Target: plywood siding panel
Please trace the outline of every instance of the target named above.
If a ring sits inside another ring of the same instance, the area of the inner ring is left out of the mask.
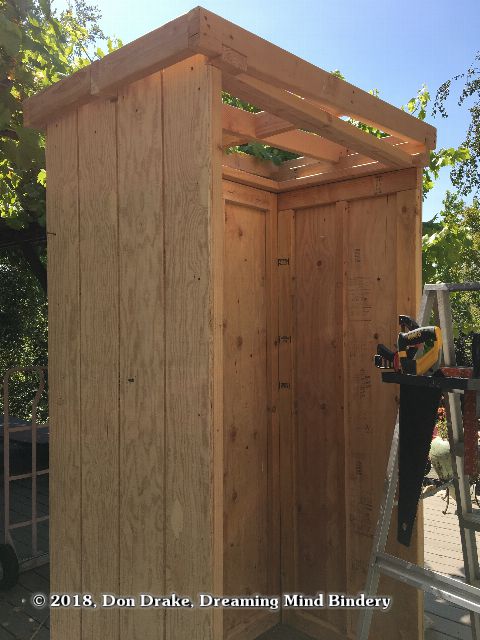
[[[162,130],[162,75],[158,73],[130,85],[119,93],[117,106],[120,307],[120,436],[119,445],[120,479],[120,536],[122,541],[119,552],[120,594],[165,593],[164,530],[164,372],[165,356],[164,333],[163,179]],[[122,634],[125,638],[141,638],[147,640],[163,640],[165,611],[158,609],[120,611]]]
[[[278,358],[279,340],[279,308],[278,285],[278,224],[277,197],[272,194],[267,194],[269,198],[269,208],[266,212],[266,276],[267,298],[267,369],[266,373],[268,397],[267,412],[268,445],[268,492],[267,505],[269,521],[268,564],[269,577],[268,582],[269,593],[281,593],[281,542],[280,538],[281,518],[280,507],[281,503],[280,490],[280,439],[278,401],[279,397],[279,362]]]
[[[342,291],[338,284],[342,281],[342,214],[334,204],[303,210],[295,215],[295,397],[296,419],[296,551],[297,575],[295,591],[312,595],[320,591],[346,592],[345,559],[344,448],[343,422],[339,414],[343,401],[340,375],[343,369],[341,336],[342,318]],[[317,618],[344,633],[344,613],[331,610],[296,612],[294,618]]]
[[[295,214],[293,210],[278,210],[277,269],[278,293],[278,375],[279,382],[278,399],[279,428],[280,432],[279,443],[279,461],[280,475],[279,479],[280,507],[281,591],[286,593],[295,591],[297,571],[296,520],[296,466],[297,462],[296,443],[296,428],[294,404],[295,390],[294,355],[296,332],[294,312],[295,274]],[[282,622],[290,622],[290,610],[283,610],[282,615]]]
[[[355,193],[357,181],[343,183],[337,193],[346,199],[328,204],[332,191],[329,186],[304,191],[298,202],[299,209],[279,212],[279,254],[288,252],[294,237],[293,279],[284,291],[280,277],[279,322],[288,317],[291,295],[294,309],[293,331],[294,421],[288,432],[281,431],[282,440],[293,453],[293,462],[282,456],[281,473],[288,477],[294,467],[293,498],[288,498],[289,484],[282,496],[282,509],[292,509],[294,525],[288,526],[288,515],[282,518],[282,558],[283,592],[289,575],[288,589],[307,593],[320,590],[358,593],[364,586],[396,410],[395,389],[383,385],[371,359],[379,341],[393,346],[397,332],[397,315],[404,309],[414,312],[420,269],[418,258],[418,191],[401,184],[401,192],[382,195],[383,180],[379,179],[376,193]],[[375,615],[372,638],[394,637],[398,639],[421,637],[421,600],[413,589],[383,579],[379,591],[393,595],[396,604],[388,615]],[[341,638],[355,634],[356,612],[308,611],[284,611],[283,617],[292,625],[315,638]],[[416,537],[407,554],[391,539],[388,550],[413,561],[421,559],[421,545]],[[283,355],[279,344],[280,378],[283,358],[288,363],[288,352]],[[290,201],[279,195],[279,201],[295,204],[291,193]],[[293,229],[285,222],[294,220]]]
[[[82,592],[81,483],[81,468],[80,331],[79,219],[78,202],[78,160],[77,113],[73,113],[49,125],[47,133],[47,170],[50,178],[47,194],[49,344],[50,469],[50,560],[52,592]],[[51,609],[51,636],[53,640],[61,640],[66,637],[76,640],[81,638],[80,611],[72,609],[62,611]]]
[[[422,172],[418,170],[418,188],[400,192],[395,195],[395,200],[397,224],[397,266],[396,270],[397,278],[397,315],[406,314],[416,318],[419,311],[421,292],[421,275],[422,271],[421,248]],[[411,547],[407,549],[395,542],[397,515],[395,507],[393,522],[388,543],[388,552],[405,558],[422,566],[424,559],[424,540],[423,529],[424,525],[423,508],[423,502],[419,502],[416,521]],[[418,602],[417,611],[418,627],[420,631],[420,637],[423,637],[424,612],[424,593],[416,590],[415,594]],[[413,600],[412,590],[404,585],[403,590],[409,601]]]
[[[267,317],[269,306],[269,293],[266,286],[266,271],[267,213],[242,204],[227,203],[225,213],[225,296],[224,371],[225,379],[224,412],[225,446],[224,453],[225,505],[224,546],[225,593],[232,595],[269,594],[272,587],[270,561],[274,561],[278,573],[278,558],[271,558],[270,548],[277,541],[272,539],[269,498],[271,487],[269,475],[269,415],[268,411],[270,391],[267,385]],[[236,612],[225,611],[225,637],[255,638],[262,629],[273,625],[279,620],[263,610],[247,609]]]
[[[111,592],[119,588],[119,395],[118,391],[119,341],[118,337],[119,315],[116,126],[115,102],[99,101],[80,107],[78,115],[79,158],[81,329],[81,370],[82,492],[83,592],[96,594]],[[117,640],[119,633],[119,610],[102,610],[99,616],[95,610],[83,610],[82,615],[82,639],[100,637],[106,640]]]
[[[348,587],[349,593],[358,593],[365,583],[368,561],[382,493],[383,481],[396,413],[395,395],[398,391],[381,383],[381,379],[371,362],[378,342],[393,345],[397,332],[397,218],[396,195],[350,202],[346,230],[346,250],[347,298],[346,375],[347,491]],[[388,616],[375,614],[371,639],[390,637],[397,639],[418,637],[418,599],[415,591],[391,581],[381,580],[379,592],[394,596],[394,605]],[[349,613],[351,632],[355,627],[357,614]],[[397,544],[394,552],[400,552]]]
[[[218,463],[222,469],[222,452],[218,442],[222,435],[217,424],[222,418],[218,411],[222,380],[218,356],[222,341],[221,311],[222,288],[217,280],[222,270],[223,241],[218,235],[223,217],[221,202],[221,168],[220,119],[217,127],[215,112],[220,109],[220,79],[218,71],[206,65],[202,57],[197,57],[164,70],[164,157],[169,159],[164,165],[165,317],[166,370],[165,391],[166,465],[165,541],[166,592],[176,591],[197,598],[198,592],[214,592],[220,571],[214,565],[218,559],[219,531],[218,519],[221,515],[221,491],[218,487]],[[183,637],[201,640],[213,637],[214,614],[211,609],[167,611],[166,638],[177,638],[181,628]],[[221,639],[221,628],[216,626],[215,634]]]

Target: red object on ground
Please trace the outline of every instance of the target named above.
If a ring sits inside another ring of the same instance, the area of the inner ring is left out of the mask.
[[[464,391],[463,417],[464,437],[464,471],[466,475],[475,477],[478,472],[478,421],[476,415],[476,391]],[[453,377],[472,378],[474,369],[466,367],[442,367],[442,373],[448,377]]]

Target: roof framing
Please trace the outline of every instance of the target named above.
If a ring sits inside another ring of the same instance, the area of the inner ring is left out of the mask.
[[[188,13],[123,47],[28,99],[23,107],[26,126],[41,128],[64,112],[99,97],[116,97],[119,88],[194,55],[200,54],[206,57],[209,63],[221,69],[224,89],[265,111],[255,114],[224,106],[223,113],[224,146],[236,145],[255,140],[302,155],[317,162],[317,168],[324,170],[329,162],[335,170],[344,172],[359,165],[351,156],[356,154],[364,167],[370,164],[395,169],[426,164],[429,149],[436,147],[436,128],[243,29],[199,6]],[[343,120],[344,115],[371,125],[391,136],[380,140]],[[279,176],[290,176],[286,168]],[[302,180],[309,170],[300,171]]]

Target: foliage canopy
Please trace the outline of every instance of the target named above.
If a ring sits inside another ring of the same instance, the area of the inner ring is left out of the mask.
[[[109,52],[122,43],[105,37],[98,24],[100,15],[97,9],[86,4],[84,0],[75,0],[75,11],[67,10],[58,15],[52,11],[49,0],[0,0],[0,216],[6,219],[12,228],[22,228],[32,222],[45,223],[45,177],[44,137],[40,132],[25,128],[23,122],[22,101],[34,93],[70,74],[104,54],[103,50],[94,46],[98,40],[105,40]]]
[[[454,85],[464,81],[458,100],[458,106],[469,109],[470,117],[470,122],[467,129],[464,145],[469,154],[452,168],[451,175],[452,182],[462,196],[479,191],[480,185],[480,51],[478,51],[472,63],[464,73],[459,74],[443,83],[437,91],[434,107],[434,113],[439,112],[444,118],[448,117],[446,104]]]

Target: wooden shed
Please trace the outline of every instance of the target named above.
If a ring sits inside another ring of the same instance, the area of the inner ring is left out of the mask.
[[[199,7],[30,98],[24,107],[27,124],[47,130],[49,345],[51,428],[51,585],[54,592],[130,595],[176,593],[197,600],[198,594],[235,595],[335,592],[357,595],[364,583],[396,408],[395,389],[382,383],[371,361],[378,342],[394,344],[398,313],[416,314],[421,274],[421,172],[435,143],[435,128],[204,9]],[[278,624],[287,624],[318,640],[354,638],[355,611],[329,609],[194,608],[52,610],[52,640],[251,640]],[[374,640],[411,640],[421,637],[423,610],[418,592],[385,580],[380,590],[395,597],[390,613],[375,615]],[[300,156],[278,166],[224,149],[256,140]],[[221,89],[263,110],[253,114],[222,103]],[[352,125],[344,116],[375,126],[389,136],[381,139]],[[422,560],[422,535],[418,536],[404,558]]]

